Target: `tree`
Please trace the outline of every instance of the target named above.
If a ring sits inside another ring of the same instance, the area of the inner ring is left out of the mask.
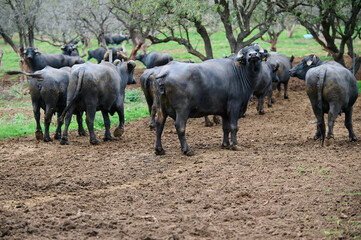
[[[43,2],[42,0],[0,0],[0,34],[4,39],[13,49],[19,57],[19,64],[22,71],[27,71],[25,61],[22,56],[22,53],[27,46],[34,47],[34,32],[36,28],[36,20],[38,16],[38,12],[40,7]],[[17,33],[19,37],[19,43],[17,46],[12,39],[13,33]]]
[[[305,0],[303,5],[293,9],[288,9],[288,11],[294,14],[299,22],[311,33],[316,42],[320,44],[324,50],[328,52],[332,56],[334,60],[345,66],[345,62],[344,55],[347,47],[347,53],[352,59],[355,54],[356,57],[350,69],[356,74],[361,64],[361,59],[360,55],[356,54],[353,47],[353,39],[360,35],[361,27],[361,16],[360,12],[361,8],[361,0]],[[288,8],[287,1],[278,3],[283,7]]]

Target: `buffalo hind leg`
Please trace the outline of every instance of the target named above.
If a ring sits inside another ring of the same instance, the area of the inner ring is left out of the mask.
[[[110,128],[110,121],[109,117],[108,112],[107,112],[103,110],[102,109],[103,120],[104,118],[105,134],[103,140],[106,141],[113,141],[113,138],[111,137]]]
[[[120,102],[118,102],[117,111],[119,119],[119,123],[118,127],[114,130],[114,136],[117,137],[121,137],[124,133],[124,104]]]
[[[93,145],[99,145],[100,143],[96,138],[96,136],[94,132],[94,122],[96,111],[96,106],[89,106],[87,107],[86,116],[86,123],[89,131],[90,139],[90,143]]]
[[[205,121],[205,125],[206,127],[210,127],[214,125],[213,124],[210,120],[208,116],[206,116],[204,117]]]
[[[82,111],[77,111],[76,113],[76,117],[78,125],[78,132],[79,136],[85,136],[87,135],[85,130],[83,126],[83,121],[82,117],[83,113]]]
[[[352,116],[353,108],[352,106],[350,110],[345,112],[345,127],[348,129],[349,133],[349,140],[352,141],[357,141],[357,138],[353,130],[352,121]]]
[[[55,110],[55,106],[54,109],[52,106],[46,105],[46,107],[44,119],[44,142],[50,142],[54,140],[50,137],[49,130],[50,125],[52,117],[52,116]]]
[[[54,138],[58,140],[61,139],[61,130],[62,124],[61,119],[61,115],[63,111],[63,109],[59,109],[59,111],[57,113],[57,127],[55,133]]]
[[[66,112],[65,117],[65,124],[63,132],[60,143],[62,145],[67,145],[69,144],[68,139],[68,128],[70,124],[72,119],[72,115],[74,110],[74,107],[70,107],[68,111]]]
[[[285,83],[284,84],[284,99],[288,99],[289,98],[288,95],[287,91],[288,89],[288,82],[287,82]]]
[[[181,146],[181,150],[185,155],[190,156],[194,155],[194,153],[189,147],[186,140],[185,135],[186,125],[188,117],[188,114],[181,112],[183,113],[177,113],[176,117],[175,126]]]
[[[42,129],[40,123],[40,106],[38,104],[34,104],[33,102],[33,108],[34,116],[36,123],[36,131],[35,135],[37,140],[43,140],[43,134]]]
[[[156,135],[155,154],[158,155],[164,155],[165,153],[165,152],[162,146],[161,140],[161,136],[163,131],[167,116],[168,115],[161,110],[158,110],[158,112],[156,122]]]

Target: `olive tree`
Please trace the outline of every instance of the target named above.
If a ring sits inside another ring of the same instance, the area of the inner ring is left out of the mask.
[[[304,26],[312,35],[316,42],[320,44],[324,50],[328,52],[332,56],[334,60],[345,66],[344,54],[348,54],[352,59],[355,55],[355,59],[350,69],[356,73],[360,66],[361,62],[361,57],[355,51],[353,45],[353,39],[360,37],[361,25],[361,16],[360,12],[361,8],[361,0],[302,0],[303,4],[293,9],[289,8],[289,1],[278,1],[279,6],[294,14],[297,18],[298,22]]]

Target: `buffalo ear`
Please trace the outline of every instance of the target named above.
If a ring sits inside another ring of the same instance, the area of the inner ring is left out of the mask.
[[[245,62],[245,58],[242,52],[242,50],[241,50],[237,53],[236,60],[237,61],[238,61],[240,65],[243,64],[244,66]]]
[[[313,62],[313,58],[312,60],[310,59],[306,62],[307,66],[310,66]]]
[[[135,61],[131,60],[128,62],[127,63],[128,71],[131,72],[134,68],[135,70],[136,65]]]

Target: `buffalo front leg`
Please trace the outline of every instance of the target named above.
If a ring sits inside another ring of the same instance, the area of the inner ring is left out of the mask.
[[[258,113],[259,115],[263,115],[264,113],[264,107],[263,109],[265,97],[261,96],[262,97],[258,98],[258,103],[257,107]]]
[[[109,117],[108,112],[107,112],[103,110],[102,109],[103,120],[104,118],[105,134],[103,140],[106,141],[113,141],[113,138],[111,137],[110,128],[110,121]]]
[[[228,116],[222,116],[222,121],[223,137],[222,148],[227,149],[231,148],[230,147],[229,137],[230,129],[230,122]]]
[[[208,116],[206,116],[204,117],[205,121],[205,125],[206,127],[210,127],[214,125],[213,124],[210,120]]]
[[[185,155],[190,156],[194,155],[194,152],[190,149],[188,145],[185,137],[186,123],[188,118],[188,114],[184,113],[181,113],[176,115],[175,127],[177,131],[178,136],[181,146],[181,150]]]
[[[97,145],[101,143],[96,139],[96,136],[94,132],[94,122],[96,111],[96,106],[87,106],[86,117],[86,123],[89,131],[90,139],[90,143],[93,145]]]
[[[161,136],[163,131],[167,116],[167,114],[163,113],[163,111],[162,110],[158,110],[158,112],[156,122],[156,136],[155,153],[157,155],[164,155],[165,153],[165,152],[162,146],[161,140]]]
[[[238,114],[234,113],[232,114],[231,112],[230,123],[231,141],[231,145],[230,149],[232,150],[239,151],[242,149],[238,146],[237,138],[238,126]]]
[[[288,99],[289,98],[288,95],[287,91],[288,89],[288,82],[287,82],[285,83],[284,84],[284,99]]]
[[[43,136],[42,129],[40,123],[40,106],[37,104],[33,104],[33,108],[34,116],[36,123],[36,130],[35,135],[37,140],[43,140]]]
[[[58,140],[59,139],[61,139],[61,129],[63,122],[61,120],[61,115],[63,111],[63,109],[60,109],[58,113],[57,111],[57,127],[55,133],[54,138]]]
[[[345,127],[348,129],[349,133],[349,140],[352,141],[357,141],[357,138],[353,130],[352,121],[352,117],[353,107],[350,107],[352,108],[348,111],[345,111]]]

